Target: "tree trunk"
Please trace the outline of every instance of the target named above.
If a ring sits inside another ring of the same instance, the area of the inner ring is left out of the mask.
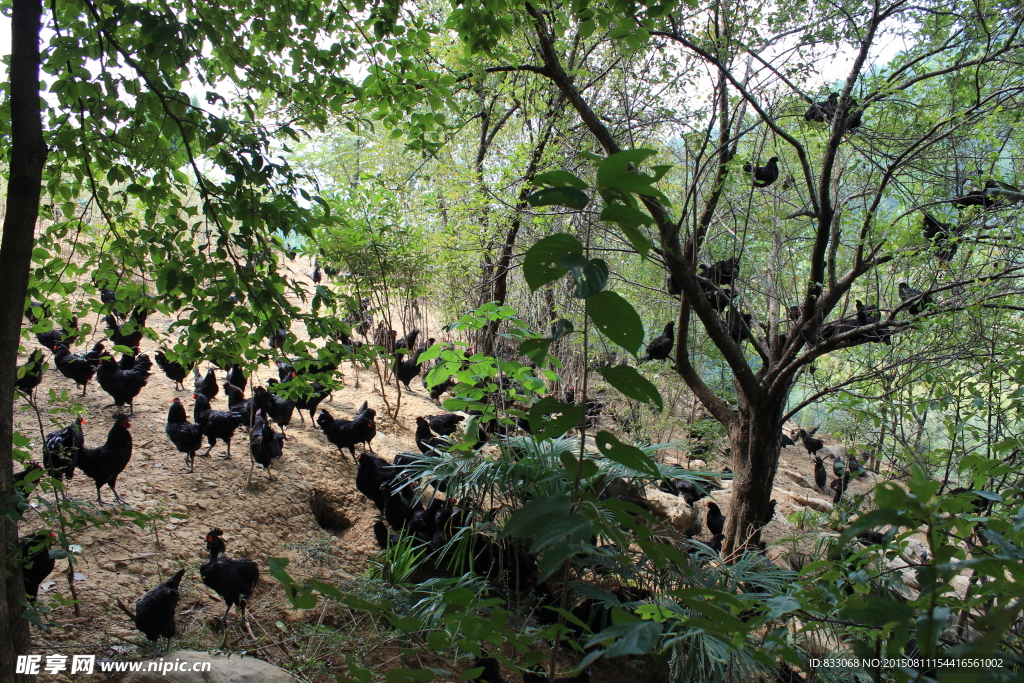
[[[10,99],[12,140],[10,162],[10,176],[2,241],[0,245],[0,291],[4,292],[4,304],[0,306],[0,485],[5,502],[14,495],[12,446],[14,385],[22,319],[41,192],[42,173],[47,151],[43,138],[40,108],[40,52],[39,45],[42,10],[41,0],[14,0],[12,11],[12,51],[10,63]],[[25,592],[20,564],[11,562],[11,551],[19,545],[15,510],[6,502],[0,522],[3,550],[0,554],[0,569],[4,577],[4,589],[0,598],[3,633],[0,637],[0,680],[30,680],[29,676],[15,675],[16,655],[27,653],[31,645],[28,621],[20,618]]]
[[[737,419],[732,423],[729,435],[734,476],[731,505],[724,530],[725,537],[721,554],[726,557],[745,548],[753,548],[760,540],[761,527],[768,522],[769,504],[772,498],[772,487],[778,467],[781,447],[778,435],[785,402],[772,395],[753,403],[740,391]]]

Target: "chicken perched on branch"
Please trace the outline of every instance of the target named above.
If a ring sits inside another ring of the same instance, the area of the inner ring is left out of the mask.
[[[756,167],[749,162],[744,165],[743,170],[753,176],[753,185],[756,187],[768,187],[776,181],[779,175],[778,161],[779,157],[771,157],[766,165],[762,167],[758,166]]]
[[[664,360],[668,358],[672,350],[674,343],[674,322],[668,322],[665,327],[662,335],[654,338],[647,346],[645,355],[641,358],[641,362],[656,360]]]

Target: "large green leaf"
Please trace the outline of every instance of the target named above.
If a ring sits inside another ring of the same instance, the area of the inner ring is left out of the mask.
[[[634,368],[630,366],[614,366],[599,369],[599,372],[606,381],[626,396],[645,403],[654,403],[660,411],[664,408],[662,398],[657,388]]]
[[[561,278],[568,273],[568,268],[559,265],[568,254],[582,254],[584,250],[582,244],[573,236],[564,233],[560,233],[543,238],[534,244],[526,253],[523,263],[523,274],[531,291],[535,291],[541,287]]]
[[[642,450],[634,446],[622,443],[612,433],[605,431],[599,431],[595,439],[598,449],[605,457],[633,470],[647,474],[653,477],[660,477],[661,473],[653,459]]]
[[[530,500],[519,510],[508,519],[502,532],[502,537],[532,537],[542,532],[551,519],[563,516],[569,515],[571,511],[571,503],[568,496],[548,496]]]
[[[628,301],[614,291],[603,291],[587,299],[586,308],[588,317],[602,334],[612,341],[636,356],[643,342],[644,330],[640,316]]]
[[[585,190],[589,187],[586,182],[570,172],[562,170],[556,170],[537,175],[534,179],[533,184],[537,186],[564,187],[568,187],[580,190]]]
[[[561,206],[578,210],[585,209],[590,200],[588,195],[584,192],[573,188],[566,187],[552,188],[541,189],[527,196],[526,200],[532,207],[553,206]]]

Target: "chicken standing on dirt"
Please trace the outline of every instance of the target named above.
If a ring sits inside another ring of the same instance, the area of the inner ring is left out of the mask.
[[[263,409],[255,411],[254,422],[250,436],[250,446],[254,464],[258,463],[267,471],[269,479],[273,480],[270,468],[273,460],[282,457],[283,451],[282,443],[285,438],[283,434],[278,434],[264,417]]]
[[[110,430],[104,444],[96,448],[81,448],[78,461],[78,469],[95,481],[97,492],[97,499],[100,505],[105,505],[101,497],[100,489],[105,484],[109,486],[117,502],[126,504],[116,491],[116,481],[118,476],[126,467],[132,456],[132,438],[129,431],[130,423],[127,415],[119,413],[114,416],[114,424]]]
[[[205,538],[210,557],[201,564],[200,573],[203,583],[221,596],[228,607],[220,620],[221,628],[225,628],[228,614],[232,606],[237,604],[243,620],[247,602],[259,580],[259,568],[255,562],[246,558],[229,558],[224,555],[225,547],[221,529],[217,528],[211,530]]]
[[[446,441],[433,433],[429,423],[424,417],[420,416],[416,418],[417,427],[415,433],[415,442],[420,451],[425,454],[437,455],[446,450]]]
[[[74,381],[77,385],[82,387],[82,396],[86,395],[87,384],[95,374],[99,363],[83,356],[71,353],[67,346],[60,344],[53,345],[55,365],[62,375]]]
[[[53,570],[55,566],[55,559],[50,556],[49,551],[56,534],[41,530],[23,539],[19,547],[19,554],[23,564],[23,576],[25,592],[33,604],[37,601],[39,587],[42,582]]]
[[[230,458],[230,443],[236,429],[242,425],[244,421],[243,415],[229,411],[218,411],[210,409],[210,401],[204,394],[198,393],[192,396],[195,400],[194,411],[194,420],[197,425],[201,425],[202,432],[207,438],[209,447],[203,455],[208,455],[219,438],[225,442],[227,449],[227,455],[221,457]]]
[[[42,380],[43,374],[43,365],[44,355],[42,350],[36,349],[29,357],[25,364],[18,366],[15,375],[17,378],[14,383],[15,388],[23,393],[27,396],[31,396],[32,393]],[[21,372],[24,367],[24,373],[19,377],[16,376]]]
[[[379,511],[383,512],[384,504],[388,493],[381,489],[390,486],[395,477],[395,471],[392,465],[381,458],[361,451],[356,457],[358,466],[355,482],[357,490],[371,500]]]
[[[334,419],[326,410],[322,410],[317,420],[329,442],[338,448],[340,453],[347,447],[355,461],[355,444],[365,443],[370,451],[369,444],[376,432],[374,419],[376,414],[375,410],[368,408],[356,416],[354,420]]]
[[[183,382],[192,366],[186,367],[177,361],[169,361],[166,356],[164,349],[160,349],[155,354],[155,359],[157,364],[168,378],[175,382],[175,390],[185,390]]]
[[[200,375],[198,369],[193,369],[194,383],[194,394],[202,394],[211,402],[219,392],[219,387],[215,373],[214,368],[209,368],[205,376]]]
[[[176,635],[175,610],[180,599],[179,588],[180,582],[186,570],[182,569],[170,578],[145,594],[136,604],[135,627],[154,643],[153,657],[155,658],[159,644],[158,639],[162,636],[169,640]]]
[[[440,415],[432,415],[425,418],[428,423],[431,430],[439,436],[449,436],[458,430],[460,423],[465,419],[464,416],[453,413],[448,413]]]
[[[187,415],[179,398],[175,397],[169,409],[165,431],[168,437],[179,452],[185,453],[186,473],[193,473],[195,453],[201,446],[203,433],[201,424],[192,424],[187,421]]]
[[[74,423],[60,430],[49,433],[44,440],[43,455],[43,463],[47,470],[50,477],[60,480],[71,480],[79,458],[80,452],[84,444],[84,434],[81,427],[85,422],[84,418],[79,417]]]
[[[127,403],[129,407],[129,415],[134,416],[133,403],[135,399],[148,382],[151,366],[148,356],[141,354],[135,360],[134,366],[129,370],[122,370],[112,356],[104,356],[96,374],[96,378],[102,389],[114,399],[114,405],[121,409]]]

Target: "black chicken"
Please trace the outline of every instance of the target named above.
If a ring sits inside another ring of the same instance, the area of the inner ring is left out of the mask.
[[[36,337],[39,344],[48,349],[52,349],[55,344],[64,344],[68,346],[74,345],[78,338],[78,321],[77,317],[72,317],[70,321],[70,331],[65,328],[54,328],[45,332],[36,333]]]
[[[480,675],[473,679],[472,683],[506,683],[505,679],[501,676],[499,664],[495,659],[491,657],[478,659],[471,668],[473,669],[482,667],[482,671]]]
[[[285,428],[289,425],[297,405],[294,400],[288,399],[271,392],[275,392],[280,383],[275,378],[269,378],[267,382],[269,389],[264,391],[260,388],[254,389],[254,397],[257,392],[266,392],[264,401],[257,396],[258,402],[266,411],[268,416],[285,432]]]
[[[39,586],[53,570],[55,566],[55,559],[50,556],[50,550],[53,540],[57,538],[55,533],[39,530],[32,535],[24,538],[19,546],[19,554],[23,563],[22,568],[25,592],[31,603],[36,603],[38,596]]]
[[[775,182],[779,176],[778,157],[771,157],[765,166],[753,166],[749,161],[744,165],[743,170],[748,173],[752,173],[753,177],[753,185],[756,187],[765,187],[769,186]]]
[[[227,449],[227,455],[222,457],[230,458],[230,443],[236,429],[242,425],[245,419],[243,415],[229,411],[216,411],[211,409],[209,400],[204,394],[198,393],[192,396],[195,400],[194,411],[194,420],[196,424],[201,426],[202,432],[207,438],[209,447],[204,455],[208,455],[219,438],[225,442]]]
[[[41,382],[43,375],[43,368],[44,354],[42,350],[36,349],[29,357],[25,364],[17,367],[16,374],[16,378],[14,384],[15,388],[23,393],[27,396],[31,396],[34,390]]]
[[[800,429],[793,435],[804,447],[810,456],[816,455],[819,450],[824,447],[824,442],[818,439],[812,438],[813,434],[817,431],[817,427],[809,433],[802,429]]]
[[[449,436],[457,431],[461,422],[465,419],[464,416],[452,413],[446,413],[448,414],[425,416],[431,430],[440,436]]]
[[[155,353],[155,359],[157,364],[168,378],[175,382],[175,391],[180,386],[183,392],[185,389],[183,382],[192,368],[192,365],[185,367],[178,361],[169,361],[165,354],[165,350],[162,348]]]
[[[175,397],[172,402],[168,412],[165,432],[178,451],[185,454],[186,473],[192,473],[194,468],[195,452],[201,447],[203,432],[201,424],[192,424],[187,421],[187,415],[179,398]]]
[[[370,499],[379,510],[383,511],[384,503],[387,495],[382,488],[386,490],[394,478],[394,468],[383,459],[361,451],[356,457],[358,465],[355,481],[357,490]]]
[[[924,237],[932,244],[932,248],[940,262],[944,263],[953,259],[958,249],[958,238],[963,232],[965,228],[946,223],[940,222],[926,212],[922,212],[924,217],[922,229]]]
[[[263,410],[259,409],[255,412],[253,425],[250,435],[250,446],[254,463],[258,463],[267,471],[269,479],[274,480],[270,471],[271,464],[274,459],[282,457],[283,451],[282,443],[285,438],[283,434],[278,434],[264,417]]]
[[[82,396],[86,395],[87,384],[94,377],[99,361],[95,362],[84,356],[71,353],[67,346],[60,344],[53,345],[55,365],[62,375],[72,380],[83,389]]]
[[[406,335],[396,340],[395,345],[395,349],[406,349],[413,352],[415,349],[416,342],[420,333],[419,329],[414,328]]]
[[[987,193],[987,190],[998,187],[998,182],[990,179],[985,182],[983,189],[969,192],[962,196],[954,198],[951,202],[958,208],[964,208],[972,206],[990,207],[997,203],[997,199]]]
[[[255,562],[246,558],[229,558],[224,555],[225,547],[221,529],[215,528],[210,531],[205,538],[210,557],[201,564],[200,574],[204,584],[215,591],[226,602],[227,608],[220,620],[221,629],[226,626],[227,616],[232,606],[237,604],[243,620],[247,602],[259,581],[259,568]]]
[[[827,482],[827,473],[824,465],[823,460],[820,456],[814,455],[814,473],[815,483],[818,489],[824,490]]]
[[[317,420],[328,441],[339,448],[339,453],[347,447],[355,461],[355,445],[362,443],[366,444],[371,453],[370,443],[376,432],[375,419],[376,411],[367,407],[351,421],[343,419],[334,419],[326,410],[322,410]]]
[[[44,440],[43,453],[43,463],[47,470],[50,477],[60,480],[71,480],[78,463],[80,452],[84,445],[84,434],[81,426],[85,423],[85,419],[80,417],[72,424],[67,426],[60,430],[49,433]]]
[[[135,627],[154,643],[153,657],[155,657],[158,649],[158,639],[162,636],[169,640],[176,635],[175,610],[180,598],[179,586],[185,570],[181,569],[170,578],[145,594],[136,604]]]
[[[907,308],[908,312],[913,315],[918,315],[927,307],[933,305],[933,300],[930,294],[925,294],[922,297],[922,292],[909,286],[905,281],[898,284],[898,291],[900,299],[904,302],[913,301]]]
[[[242,390],[226,381],[222,384],[228,403],[229,411],[237,413],[243,416],[243,427],[247,429],[252,424],[257,406],[255,398],[245,399]]]
[[[832,92],[829,96],[826,101],[816,102],[812,102],[806,111],[804,117],[806,121],[824,122],[829,121],[833,118],[838,107],[838,93]]]
[[[227,382],[237,387],[244,392],[247,385],[247,376],[237,363],[235,363],[230,366],[226,376]]]
[[[714,535],[723,533],[723,531],[726,518],[721,512],[720,508],[715,502],[709,501],[706,517],[707,521],[707,530]]]
[[[149,312],[145,308],[137,305],[133,309],[128,320],[120,324],[113,315],[104,316],[104,320],[110,333],[109,338],[114,345],[122,345],[133,349],[138,347],[144,335],[143,329]]]
[[[193,369],[194,383],[194,394],[201,394],[211,401],[216,397],[219,392],[219,385],[213,368],[209,368],[205,376],[200,376],[198,369]]]
[[[447,442],[442,438],[433,433],[428,421],[421,416],[416,418],[417,427],[415,433],[415,442],[420,451],[425,454],[436,455],[447,450]]]
[[[692,507],[694,503],[708,496],[708,492],[691,481],[682,479],[663,479],[659,487],[662,491],[678,496],[682,496],[687,504]]]
[[[129,415],[134,415],[133,404],[135,398],[147,384],[150,373],[151,363],[145,354],[141,354],[136,359],[134,367],[129,370],[121,370],[111,356],[104,356],[96,374],[96,378],[102,389],[114,399],[114,405],[121,409],[127,402],[129,406]]]
[[[97,492],[97,499],[100,505],[105,505],[101,497],[100,489],[105,484],[109,486],[117,502],[126,504],[116,491],[116,481],[118,476],[126,467],[132,456],[132,438],[129,431],[130,423],[127,415],[119,413],[114,416],[114,424],[110,430],[104,444],[96,448],[82,447],[79,452],[78,467],[84,474],[95,481]]]
[[[295,407],[299,413],[300,419],[304,426],[304,417],[302,413],[305,410],[309,412],[312,425],[316,424],[314,420],[315,413],[320,403],[328,397],[328,392],[321,383],[314,381],[308,385],[310,393],[302,397],[295,401]],[[295,373],[291,373],[290,379],[294,380],[296,377]]]
[[[395,355],[394,371],[396,376],[401,383],[405,385],[407,391],[411,391],[410,382],[418,376],[422,369],[419,363],[420,351],[416,351],[410,359],[405,360],[405,354],[399,353]]]
[[[698,277],[714,285],[722,287],[731,287],[738,274],[740,256],[734,256],[729,258],[714,262],[710,267],[702,264]],[[706,286],[703,282],[699,284]]]
[[[656,337],[648,344],[645,356],[640,360],[643,362],[654,360],[664,360],[668,358],[674,344],[674,322],[667,323],[661,336]]]

